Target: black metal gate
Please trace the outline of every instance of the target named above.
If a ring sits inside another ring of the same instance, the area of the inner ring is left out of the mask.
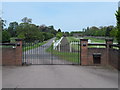
[[[41,65],[39,64],[44,65],[68,65],[72,64],[71,65],[75,64],[76,65],[80,64],[80,57],[79,59],[80,53],[79,54],[80,50],[80,46],[78,41],[74,41],[73,43],[73,41],[66,44],[59,45],[55,47],[53,43],[52,45],[53,40],[51,38],[51,40],[47,42],[44,44],[36,41],[32,42],[25,42],[24,40],[23,45],[23,64],[28,64]]]

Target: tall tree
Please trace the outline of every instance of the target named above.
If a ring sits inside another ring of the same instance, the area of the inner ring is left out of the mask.
[[[43,41],[44,39],[43,34],[39,31],[37,26],[33,24],[23,23],[21,23],[17,28],[17,33],[19,38],[22,38],[26,40],[24,41],[32,41],[36,40]]]
[[[2,31],[5,25],[6,26],[5,24],[6,22],[6,20],[3,20],[0,16],[0,27]]]
[[[58,32],[61,32],[61,29],[58,29]]]
[[[10,33],[11,37],[16,37],[17,36],[16,33],[16,28],[18,27],[18,23],[16,22],[12,22],[9,24],[8,31]]]
[[[118,30],[117,34],[116,38],[117,37],[118,44],[120,44],[120,7],[117,12],[116,10],[116,14],[114,15],[116,15],[117,23],[117,30]]]
[[[21,20],[23,23],[30,23],[28,24],[32,23],[32,19],[25,17]]]

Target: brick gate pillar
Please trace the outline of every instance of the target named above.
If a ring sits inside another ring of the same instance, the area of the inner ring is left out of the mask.
[[[107,49],[106,54],[106,64],[109,64],[109,48],[110,50],[111,46],[109,46],[113,44],[113,39],[105,39],[106,41],[106,51]]]
[[[88,39],[80,39],[80,64],[83,65],[88,65],[88,60],[87,56],[88,52]]]
[[[16,65],[20,65],[21,67],[22,63],[22,39],[16,39],[17,44],[18,44],[20,45],[16,46]]]

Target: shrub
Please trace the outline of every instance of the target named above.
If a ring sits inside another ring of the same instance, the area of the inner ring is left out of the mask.
[[[10,40],[10,33],[7,33],[9,32],[5,30],[3,31],[2,32],[2,42],[9,42]]]

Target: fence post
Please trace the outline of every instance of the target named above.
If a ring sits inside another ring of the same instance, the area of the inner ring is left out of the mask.
[[[16,42],[20,44],[20,46],[16,46],[16,65],[20,65],[21,67],[22,63],[22,39],[16,39]]]
[[[87,56],[88,50],[88,39],[80,39],[80,64],[83,65],[88,65],[88,60]]]
[[[106,63],[108,66],[109,62],[109,52],[110,48],[111,48],[113,47],[109,46],[113,44],[113,39],[105,39],[106,41],[106,51],[107,49],[106,54]]]

